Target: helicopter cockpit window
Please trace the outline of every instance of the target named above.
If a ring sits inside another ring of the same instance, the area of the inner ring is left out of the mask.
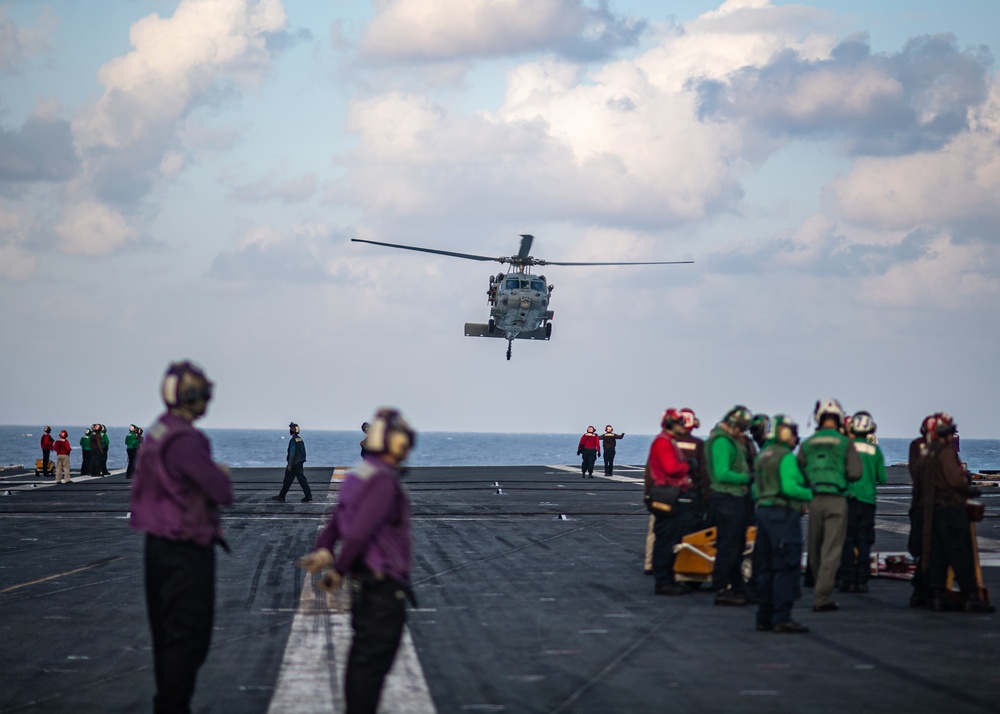
[[[518,289],[519,285],[519,281],[516,279],[509,279],[505,281],[505,287],[504,285],[505,290],[514,290]]]
[[[531,280],[531,289],[541,292],[545,292],[547,289],[544,281],[538,280]]]

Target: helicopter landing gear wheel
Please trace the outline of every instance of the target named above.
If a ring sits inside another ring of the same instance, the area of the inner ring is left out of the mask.
[[[494,332],[495,328],[495,321],[491,318],[488,322],[488,331],[491,335]]]
[[[509,362],[510,361],[512,352],[512,347],[510,341],[508,344],[508,348],[506,354],[506,358]]]
[[[551,337],[552,327],[551,323],[546,323],[545,328],[545,335],[547,339]]]

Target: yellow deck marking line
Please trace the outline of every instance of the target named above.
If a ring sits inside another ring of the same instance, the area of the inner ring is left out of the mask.
[[[350,469],[350,467],[339,466],[335,467],[331,475],[331,481],[337,481],[342,480],[346,474]]]
[[[92,569],[123,559],[123,556],[119,556],[112,559],[103,561],[62,573],[45,577],[32,581],[16,585],[0,590],[0,594],[6,593],[12,591],[25,587],[81,572]]]

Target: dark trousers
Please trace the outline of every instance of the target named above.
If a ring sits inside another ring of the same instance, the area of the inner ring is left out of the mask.
[[[603,457],[605,469],[605,475],[613,475],[613,470],[615,454],[615,450],[607,450],[607,448],[604,452]]]
[[[683,534],[685,535],[699,531],[709,527],[706,511],[706,506],[704,497],[699,489],[692,489],[689,493],[692,502],[687,506],[683,530]]]
[[[377,579],[369,573],[361,576],[352,576],[351,586],[352,598],[352,620],[353,638],[345,672],[345,690],[346,710],[348,714],[376,714],[384,680],[394,660],[406,620],[405,592],[403,586],[389,578]]]
[[[582,473],[592,475],[597,456],[597,449],[592,449],[582,448]]]
[[[801,597],[800,576],[802,544],[801,513],[782,506],[759,506],[757,513],[757,532],[754,550],[754,565],[756,597],[758,603],[757,624],[776,624],[790,621],[793,602]]]
[[[131,479],[134,473],[137,449],[127,449],[127,463],[126,478]]]
[[[713,514],[717,531],[716,556],[712,579],[714,589],[721,590],[730,587],[736,590],[743,590],[745,586],[741,570],[742,561],[746,543],[746,531],[752,520],[752,502],[749,496],[735,496],[714,491],[711,497]]]
[[[680,501],[673,506],[673,511],[666,513],[658,511],[654,512],[654,523],[653,528],[654,534],[653,559],[652,566],[656,586],[669,586],[675,584],[674,567],[676,556],[673,549],[682,539],[688,504]]]
[[[49,475],[50,459],[51,450],[43,449],[42,451],[43,469],[42,474],[45,476]]]
[[[207,657],[211,639],[214,610],[215,556],[213,546],[201,546],[187,541],[174,541],[147,534],[145,553],[145,582],[148,615],[152,637],[156,691],[153,702],[155,714],[189,714],[198,670]]]
[[[838,579],[842,585],[866,585],[870,577],[870,564],[871,548],[875,541],[875,520],[876,506],[849,497],[847,524],[840,571]]]
[[[293,481],[297,479],[305,497],[311,499],[311,489],[304,475],[303,464],[298,464],[286,469],[282,487],[279,494],[283,499],[289,490]]]
[[[91,471],[91,450],[83,450],[82,453],[82,462],[80,472],[81,475],[90,475]]]
[[[975,573],[975,565],[969,520],[964,507],[960,506],[941,507],[937,505],[934,509],[931,537],[930,560],[930,587],[936,591],[943,591],[945,587],[948,567],[952,568],[962,593],[978,597],[978,588]]]
[[[911,605],[919,606],[930,604],[932,594],[930,588],[929,565],[929,553],[925,555],[923,551],[923,532],[924,524],[923,509],[919,505],[911,508],[909,513],[910,521],[910,533],[908,541],[908,550],[917,562],[912,582],[913,591],[911,597]]]
[[[109,472],[107,464],[108,458],[108,454],[107,450],[102,450],[100,453],[100,473],[103,475],[109,475]]]

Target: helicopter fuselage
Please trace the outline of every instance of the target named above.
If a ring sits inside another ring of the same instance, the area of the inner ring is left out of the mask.
[[[496,276],[491,276],[488,297],[490,308],[489,331],[510,340],[548,328],[548,324],[554,314],[548,307],[552,287],[546,283],[545,277],[515,270],[505,274],[501,273]],[[532,335],[534,339],[546,339],[548,334],[536,336]]]

